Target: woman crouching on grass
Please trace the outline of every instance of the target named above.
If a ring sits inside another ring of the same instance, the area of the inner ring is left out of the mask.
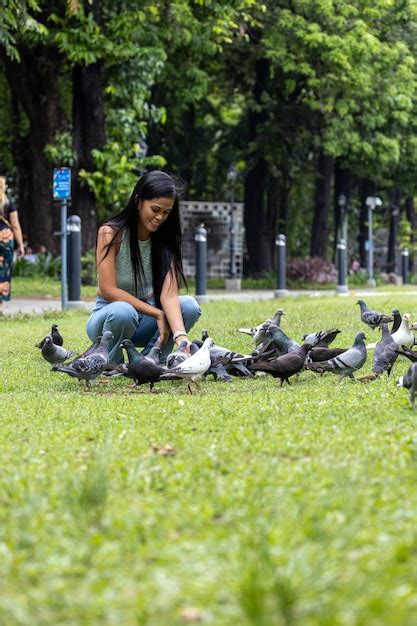
[[[197,321],[201,313],[198,303],[192,296],[179,296],[180,279],[184,279],[181,254],[181,232],[179,210],[180,189],[171,176],[164,172],[157,170],[146,173],[139,179],[125,208],[117,215],[105,221],[98,231],[96,258],[98,274],[98,296],[92,314],[87,323],[87,333],[92,342],[107,329],[115,336],[110,345],[110,362],[123,362],[123,355],[119,345],[123,339],[131,339],[134,345],[144,347],[143,353],[147,354],[157,340],[162,349],[162,361],[172,350],[174,342],[178,345],[182,341],[187,340],[187,333]]]

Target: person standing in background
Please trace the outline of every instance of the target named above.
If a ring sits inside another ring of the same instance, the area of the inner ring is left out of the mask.
[[[12,275],[12,267],[15,242],[17,247],[17,257],[20,258],[25,254],[22,232],[16,207],[10,201],[7,195],[7,189],[6,178],[0,175],[0,310],[4,301],[10,301],[10,290]]]

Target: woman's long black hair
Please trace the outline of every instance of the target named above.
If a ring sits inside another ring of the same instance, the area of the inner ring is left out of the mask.
[[[137,291],[137,277],[144,274],[138,243],[139,201],[165,197],[174,198],[173,206],[167,218],[151,236],[152,269],[153,275],[153,288],[156,307],[161,308],[160,298],[164,280],[167,274],[171,271],[179,286],[182,279],[187,284],[183,273],[181,247],[181,231],[179,207],[179,200],[183,192],[183,186],[170,175],[160,170],[155,170],[146,173],[138,180],[127,204],[121,212],[103,223],[116,229],[103,258],[107,255],[110,246],[115,244],[115,240],[123,230],[128,230],[131,262],[135,278],[135,287]]]

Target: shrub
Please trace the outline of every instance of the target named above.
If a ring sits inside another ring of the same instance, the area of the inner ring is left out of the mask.
[[[302,282],[309,283],[325,284],[326,283],[334,283],[337,279],[337,275],[336,270],[333,264],[320,257],[307,257],[305,258],[298,257],[289,259],[287,266],[287,274],[288,278]]]
[[[24,258],[17,259],[14,264],[13,273],[14,276],[27,277],[50,277],[55,279],[59,279],[61,268],[61,261],[60,257],[54,257],[50,252],[38,254],[35,262],[31,262]]]
[[[49,252],[38,254],[36,262],[33,264],[35,268],[35,276],[49,277],[52,278],[57,279],[60,277],[61,267],[61,257],[55,257]]]
[[[13,269],[13,276],[20,277],[33,277],[35,274],[35,264],[30,262],[23,258],[19,258],[14,262]]]

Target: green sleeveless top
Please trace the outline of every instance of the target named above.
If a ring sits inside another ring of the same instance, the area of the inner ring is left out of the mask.
[[[153,282],[151,248],[151,239],[143,241],[138,240],[138,242],[143,269],[139,274],[137,278],[137,291],[135,291],[135,282],[133,269],[131,263],[128,231],[124,230],[119,251],[116,257],[116,281],[117,287],[126,291],[141,300],[147,300],[153,298]]]

